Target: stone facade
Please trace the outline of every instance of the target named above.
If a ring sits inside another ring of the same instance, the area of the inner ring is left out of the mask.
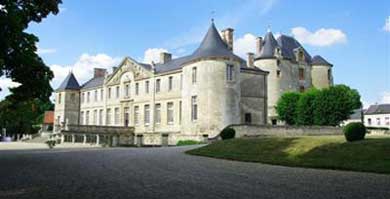
[[[92,79],[77,88],[77,81],[72,83],[74,77],[68,77],[56,92],[55,114],[57,125],[84,125],[130,127],[134,127],[134,144],[141,145],[174,145],[181,140],[195,140],[202,141],[209,137],[216,137],[222,129],[231,124],[246,122],[256,124],[265,124],[267,120],[267,72],[261,70],[252,66],[247,66],[246,62],[231,52],[230,36],[228,35],[229,42],[220,38],[219,34],[214,25],[212,24],[201,45],[193,54],[185,57],[174,59],[167,53],[161,54],[161,63],[143,64],[127,56],[114,70],[112,74],[108,74],[101,69],[96,69]]]

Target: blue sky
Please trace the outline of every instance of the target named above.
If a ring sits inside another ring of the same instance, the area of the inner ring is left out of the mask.
[[[222,29],[230,26],[235,29],[234,35],[235,39],[236,53],[242,55],[247,51],[254,49],[253,36],[263,36],[269,27],[276,35],[280,33],[296,37],[312,55],[320,54],[330,62],[334,64],[334,75],[335,83],[346,84],[359,90],[365,104],[373,103],[390,102],[390,25],[385,27],[386,20],[390,21],[390,1],[377,1],[370,3],[363,1],[328,1],[258,0],[233,0],[161,1],[153,0],[135,1],[120,0],[114,1],[80,0],[65,0],[61,6],[61,12],[56,16],[51,15],[40,24],[32,23],[28,30],[40,37],[39,48],[39,53],[47,64],[54,70],[56,76],[52,83],[54,89],[71,68],[81,83],[91,77],[91,71],[93,67],[110,67],[116,64],[127,55],[140,61],[149,61],[155,59],[160,51],[169,51],[175,56],[180,56],[191,53],[197,46],[207,30],[210,23],[210,18],[214,17],[217,28]],[[0,99],[8,92],[3,90],[0,94]]]

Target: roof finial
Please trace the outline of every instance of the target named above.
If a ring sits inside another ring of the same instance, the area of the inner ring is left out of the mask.
[[[214,19],[215,11],[213,9],[211,12],[211,22],[214,23]]]

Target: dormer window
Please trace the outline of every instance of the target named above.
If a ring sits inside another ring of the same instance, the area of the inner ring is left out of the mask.
[[[300,61],[304,61],[304,57],[305,59],[303,51],[301,49],[298,54],[298,60]]]
[[[276,49],[275,47],[275,52],[274,52],[276,56],[281,56],[281,50],[278,46]]]

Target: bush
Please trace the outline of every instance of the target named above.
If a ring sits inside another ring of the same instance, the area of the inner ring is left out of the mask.
[[[225,128],[221,131],[220,135],[223,140],[230,139],[234,138],[235,136],[235,130],[233,128],[227,127]]]
[[[56,146],[56,141],[54,140],[49,140],[47,141],[46,142],[46,143],[50,149],[54,148],[55,144]]]
[[[193,145],[202,144],[202,142],[200,142],[193,140],[181,140],[179,141],[178,141],[176,145],[179,146]]]
[[[276,109],[277,114],[279,119],[286,122],[286,124],[291,125],[295,125],[297,121],[297,104],[300,98],[301,94],[296,92],[287,92],[281,96],[277,102]]]
[[[345,129],[343,129],[346,140],[350,142],[359,140],[363,140],[365,136],[366,132],[366,128],[362,123],[358,122],[353,122],[355,123],[350,123],[343,128]]]

